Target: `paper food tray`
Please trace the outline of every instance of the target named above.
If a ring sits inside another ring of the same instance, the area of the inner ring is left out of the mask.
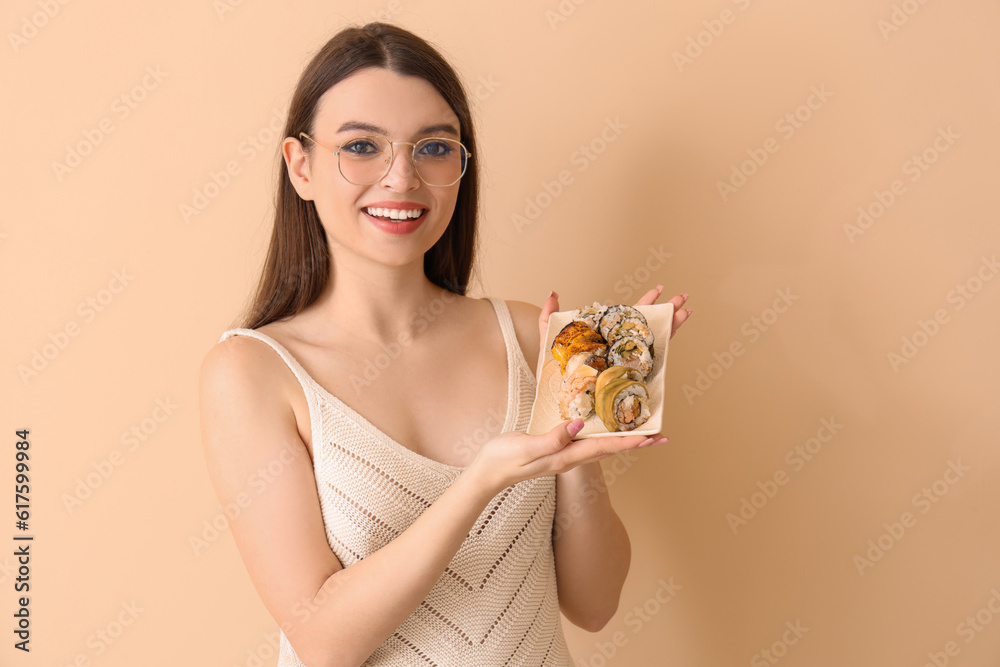
[[[609,432],[595,411],[584,422],[584,427],[576,437],[578,439],[611,435],[646,435],[662,432],[665,380],[665,369],[674,311],[673,303],[669,303],[635,306],[645,317],[654,337],[653,354],[653,368],[645,383],[648,391],[651,414],[648,421],[635,430]],[[559,363],[552,356],[551,347],[557,333],[574,318],[575,310],[551,312],[541,351],[544,360],[537,378],[536,392],[527,433],[533,435],[544,434],[565,420],[560,417],[557,397],[562,379]]]

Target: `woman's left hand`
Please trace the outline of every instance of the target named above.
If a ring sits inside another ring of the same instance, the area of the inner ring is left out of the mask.
[[[681,309],[681,306],[685,304],[688,298],[687,294],[682,293],[668,300],[674,305],[674,312],[670,338],[672,338],[679,328],[690,316],[693,311],[689,308]],[[641,297],[634,305],[653,305],[662,293],[663,285],[657,285]]]
[[[683,293],[668,300],[674,305],[674,312],[671,330],[671,338],[685,321],[689,318],[692,312],[690,308],[681,309],[688,299],[688,295]],[[559,311],[558,295],[554,291],[545,301],[539,318],[540,336],[539,340],[544,344],[550,313]],[[657,285],[642,296],[634,305],[653,305],[662,293],[663,285]]]

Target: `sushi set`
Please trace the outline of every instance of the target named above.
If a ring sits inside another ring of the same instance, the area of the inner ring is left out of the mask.
[[[576,438],[657,433],[662,428],[665,366],[674,310],[673,303],[640,306],[595,304],[575,310],[551,313],[540,352],[542,356],[528,434],[542,434],[563,421],[579,418],[584,419],[584,426]]]

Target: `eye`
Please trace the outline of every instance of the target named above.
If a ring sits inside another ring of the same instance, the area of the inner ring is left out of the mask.
[[[441,139],[429,139],[421,142],[418,146],[418,156],[428,158],[444,158],[448,157],[455,151],[455,147],[448,141]]]
[[[341,146],[341,150],[353,156],[373,156],[382,152],[383,148],[377,140],[370,138],[359,138],[348,141]]]

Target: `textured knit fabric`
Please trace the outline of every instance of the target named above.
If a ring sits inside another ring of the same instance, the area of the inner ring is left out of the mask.
[[[363,665],[393,667],[568,667],[572,664],[561,625],[551,536],[556,498],[555,477],[551,476],[522,481],[501,491],[490,501],[430,593],[385,642],[377,649]],[[308,403],[314,453],[314,470],[328,543],[346,569],[401,535],[450,485],[464,469],[426,458],[393,440],[358,413],[320,386],[277,341],[253,329],[230,329],[219,340],[235,335],[252,336],[268,344],[285,360],[302,385]],[[501,432],[527,429],[535,390],[534,376],[517,342],[510,313],[504,300],[487,297],[495,309],[506,345],[508,398]],[[282,632],[278,667],[305,667]],[[470,441],[478,445],[486,440],[486,430],[470,434]],[[488,381],[471,377],[470,382]]]

